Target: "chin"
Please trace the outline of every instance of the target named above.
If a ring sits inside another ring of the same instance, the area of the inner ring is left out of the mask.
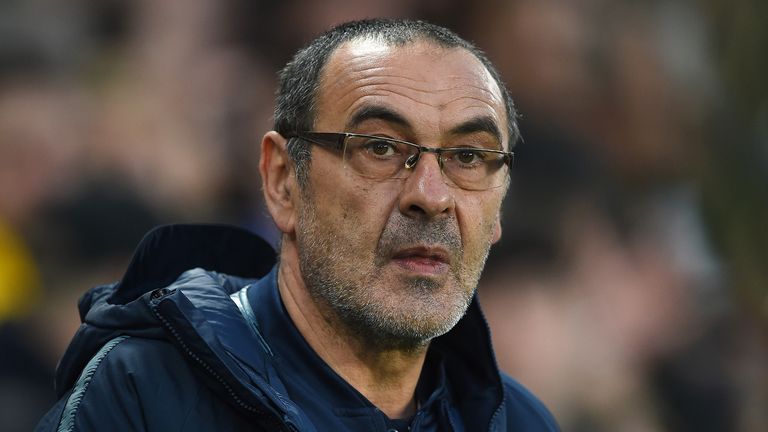
[[[403,348],[410,346],[416,348],[425,346],[433,339],[446,333],[452,329],[465,313],[471,300],[471,295],[449,295],[445,286],[430,280],[419,279],[417,283],[409,288],[403,295],[393,296],[381,300],[376,304],[370,304],[357,316],[359,328],[365,333],[365,337],[375,340],[377,345],[397,346]]]

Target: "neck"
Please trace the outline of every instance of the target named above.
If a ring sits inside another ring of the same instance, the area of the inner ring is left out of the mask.
[[[416,410],[415,390],[425,358],[427,347],[406,350],[385,348],[373,346],[347,329],[328,308],[318,304],[310,295],[299,270],[298,259],[295,249],[284,243],[281,252],[281,258],[278,276],[278,286],[283,303],[290,317],[303,337],[312,348],[334,371],[363,395],[390,418],[405,418],[414,414]]]

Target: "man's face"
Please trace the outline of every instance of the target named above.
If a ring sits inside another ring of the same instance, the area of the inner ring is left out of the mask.
[[[297,213],[297,240],[303,277],[312,297],[355,334],[376,345],[403,348],[420,346],[451,329],[467,310],[491,244],[499,236],[498,215],[505,187],[481,191],[467,191],[456,187],[443,176],[435,154],[422,154],[420,161],[405,179],[371,180],[346,167],[340,154],[314,146],[307,190],[302,191]],[[500,90],[486,69],[471,53],[461,49],[444,49],[423,41],[395,47],[371,40],[358,40],[342,45],[330,58],[321,78],[316,111],[315,131],[382,135],[433,147],[451,147],[492,140],[499,150],[507,138],[504,103]]]

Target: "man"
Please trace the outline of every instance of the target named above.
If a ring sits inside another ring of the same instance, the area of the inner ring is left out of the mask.
[[[267,207],[282,235],[278,265],[261,240],[233,227],[168,226],[145,237],[122,282],[90,291],[79,303],[83,324],[59,367],[57,385],[61,400],[40,423],[39,430],[155,430],[446,431],[557,430],[551,415],[530,393],[496,369],[487,327],[473,294],[491,244],[500,238],[499,209],[507,188],[512,154],[508,150],[518,138],[514,107],[494,68],[477,49],[448,30],[422,22],[369,20],[341,25],[321,36],[299,52],[281,73],[274,129],[263,137],[260,170]]]

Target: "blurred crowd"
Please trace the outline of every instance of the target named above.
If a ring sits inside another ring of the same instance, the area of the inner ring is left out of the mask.
[[[276,243],[278,237],[262,206],[257,166],[260,135],[270,129],[277,70],[308,40],[331,25],[350,19],[377,16],[421,18],[447,26],[482,47],[500,70],[518,106],[524,142],[518,144],[510,191],[503,211],[503,238],[493,250],[479,289],[501,366],[540,396],[558,418],[564,431],[768,431],[768,178],[768,55],[768,3],[761,0],[473,0],[283,0],[71,0],[0,1],[0,430],[29,430],[54,400],[52,378],[56,363],[78,326],[77,298],[90,286],[119,279],[144,231],[160,223],[217,222],[243,225]]]

